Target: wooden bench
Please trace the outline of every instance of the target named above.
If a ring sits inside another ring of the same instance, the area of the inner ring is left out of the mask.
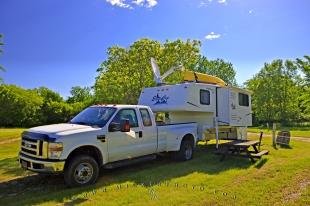
[[[267,150],[263,150],[258,153],[251,153],[251,156],[255,158],[260,158],[264,155],[266,155],[270,152]]]
[[[215,153],[223,155],[222,156],[220,161],[224,160],[227,155],[235,155],[248,158],[253,162],[255,162],[255,159],[253,158],[260,158],[264,155],[268,154],[269,152],[270,151],[266,150],[259,151],[257,147],[258,146],[260,145],[260,141],[254,140],[234,140],[220,145],[220,149]],[[252,147],[255,150],[253,151],[248,149]]]

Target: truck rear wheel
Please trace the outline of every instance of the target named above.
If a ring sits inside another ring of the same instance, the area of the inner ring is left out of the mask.
[[[73,157],[69,162],[65,169],[64,174],[64,179],[66,184],[70,187],[89,185],[95,183],[98,177],[99,173],[99,169],[98,164],[93,157],[86,155],[80,155]]]
[[[176,159],[182,161],[186,161],[192,159],[193,155],[193,150],[194,146],[192,142],[193,141],[187,140],[183,140],[181,143],[180,149],[177,153],[176,151]]]

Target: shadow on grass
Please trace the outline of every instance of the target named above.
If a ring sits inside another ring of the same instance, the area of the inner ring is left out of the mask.
[[[156,183],[168,181],[173,179],[191,174],[197,172],[212,175],[216,175],[231,169],[245,169],[251,166],[252,164],[248,159],[237,157],[230,157],[220,162],[220,157],[214,154],[214,145],[208,145],[206,146],[198,146],[193,160],[185,162],[175,162],[167,157],[160,157],[153,161],[138,164],[125,167],[108,170],[102,169],[98,182],[94,185],[90,186],[70,189],[64,186],[63,175],[34,175],[0,183],[0,205],[5,205],[7,206],[12,204],[27,205],[34,205],[50,201],[61,203],[65,200],[72,200],[66,205],[73,205],[87,201],[83,198],[71,199],[75,196],[81,193],[86,192],[116,184],[121,184],[127,182],[133,182],[136,184],[142,184],[146,185],[151,182]],[[13,168],[8,171],[9,174],[10,170],[14,174]],[[8,164],[10,164],[7,159],[3,164],[7,161]]]
[[[283,145],[279,144],[278,147],[282,149],[294,149],[289,145]]]
[[[261,159],[256,162],[254,167],[258,169],[259,169],[269,160],[265,158],[263,158]]]
[[[0,169],[4,171],[6,171],[1,174],[13,176],[20,176],[30,173],[20,168],[18,160],[18,157],[13,157],[15,158],[8,158],[0,160]]]

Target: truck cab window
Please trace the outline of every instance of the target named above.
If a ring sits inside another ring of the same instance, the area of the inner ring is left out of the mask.
[[[200,104],[206,105],[210,105],[210,91],[206,90],[200,90]]]
[[[140,109],[140,113],[142,118],[143,124],[145,126],[152,126],[152,123],[150,115],[147,109]]]
[[[130,127],[138,127],[138,122],[135,110],[133,109],[123,109],[119,111],[116,115],[112,121],[112,122],[117,123],[119,123],[120,124],[122,120],[128,119],[130,124]]]
[[[238,94],[239,104],[241,106],[247,106],[248,108],[249,104],[249,96],[246,94],[240,93]]]

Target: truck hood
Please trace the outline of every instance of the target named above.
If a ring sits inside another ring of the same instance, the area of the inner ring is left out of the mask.
[[[42,126],[32,128],[27,131],[31,132],[45,134],[65,135],[67,135],[75,133],[85,132],[99,130],[100,128],[93,127],[85,125],[71,124],[67,123],[63,123],[61,124],[57,124]]]

